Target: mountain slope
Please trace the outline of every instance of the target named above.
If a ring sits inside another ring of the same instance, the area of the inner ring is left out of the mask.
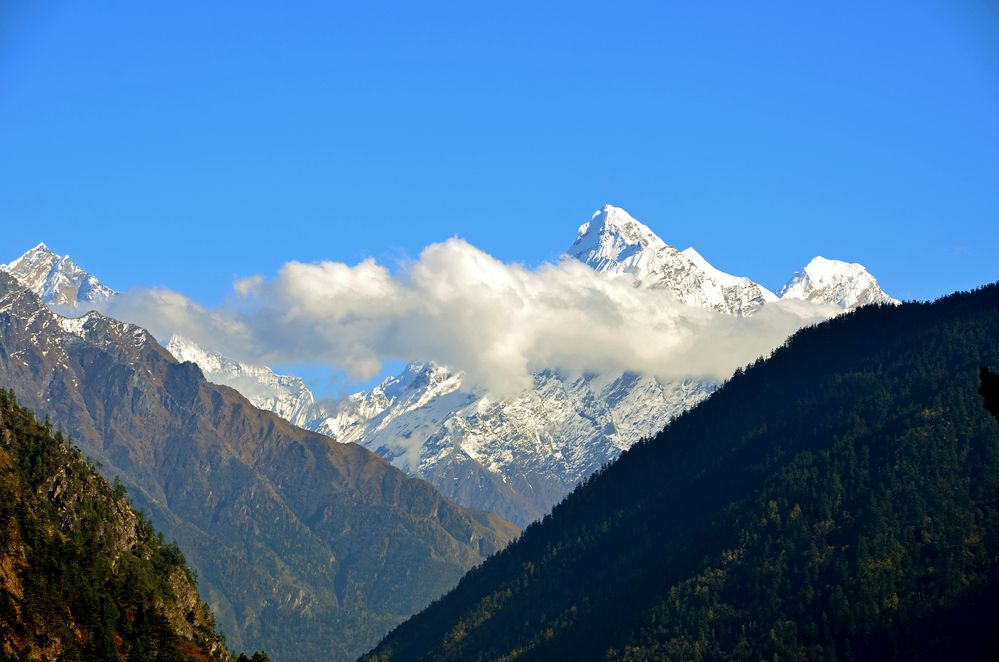
[[[136,502],[168,537],[177,540],[198,572],[208,598],[230,638],[239,646],[267,650],[275,659],[350,658],[387,629],[453,584],[465,570],[502,546],[517,530],[499,518],[463,509],[443,498],[425,482],[409,478],[360,446],[338,444],[324,436],[297,428],[272,413],[259,411],[233,389],[209,384],[194,363],[179,363],[143,329],[91,313],[74,321],[56,316],[34,295],[6,274],[0,273],[0,386],[16,389],[26,406],[45,415],[75,438],[85,453],[101,463],[106,476],[119,475]]]
[[[708,395],[714,385],[690,380],[671,382],[629,374],[612,377],[589,375],[569,379],[557,371],[536,372],[533,387],[516,396],[495,402],[480,389],[465,387],[462,375],[432,363],[410,363],[399,376],[391,377],[369,391],[355,394],[336,402],[317,402],[297,410],[289,405],[303,400],[298,389],[284,389],[276,380],[297,380],[276,375],[268,369],[237,362],[175,338],[167,346],[177,358],[196,361],[209,380],[235,387],[264,409],[297,412],[290,420],[303,427],[323,433],[343,443],[357,443],[391,461],[397,467],[429,482],[447,497],[470,507],[498,514],[523,527],[546,513],[576,484],[639,439],[652,434],[671,418]]]
[[[6,391],[0,391],[0,653],[5,659],[116,660],[123,659],[230,660],[224,639],[216,633],[212,615],[200,598],[180,550],[157,537],[148,522],[131,508],[122,490],[110,486],[48,426],[41,424]]]
[[[933,303],[863,308],[800,332],[768,360],[741,372],[699,406],[676,419],[654,439],[635,446],[569,496],[543,522],[529,527],[518,541],[463,578],[455,590],[392,632],[368,657],[372,659],[812,659],[978,659],[998,653],[999,528],[999,428],[983,408],[977,394],[979,366],[999,361],[999,284],[972,293],[955,295]]]
[[[164,346],[180,362],[192,362],[198,365],[207,380],[213,383],[229,386],[236,389],[256,407],[273,412],[297,426],[315,430],[319,425],[313,421],[322,416],[323,409],[317,406],[314,396],[301,377],[275,374],[270,368],[248,364],[230,359],[216,352],[207,351],[194,343],[178,335],[173,335]]]

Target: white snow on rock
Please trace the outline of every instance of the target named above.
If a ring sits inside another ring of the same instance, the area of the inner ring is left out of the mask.
[[[105,302],[115,295],[115,291],[100,283],[97,278],[81,269],[68,255],[61,256],[53,252],[44,243],[40,243],[20,257],[2,267],[51,306],[88,309],[97,304]]]
[[[737,277],[717,270],[693,249],[682,252],[667,243],[622,209],[608,204],[594,213],[590,221],[580,226],[576,240],[567,252],[569,256],[578,259],[599,272],[614,276],[631,278],[637,287],[666,290],[682,303],[736,315],[750,315],[776,296],[769,290],[745,277]]]
[[[817,255],[806,265],[803,270],[795,274],[779,292],[781,299],[797,299],[823,304],[834,304],[843,309],[850,309],[869,304],[896,304],[900,302],[886,294],[880,287],[877,281],[863,265],[828,259]]]
[[[173,335],[164,346],[180,362],[190,361],[197,364],[208,381],[232,387],[241,393],[257,407],[271,411],[300,427],[309,427],[312,417],[316,415],[314,397],[302,378],[295,376],[278,375],[269,368],[236,361],[228,358],[219,353],[206,350],[178,335]]]

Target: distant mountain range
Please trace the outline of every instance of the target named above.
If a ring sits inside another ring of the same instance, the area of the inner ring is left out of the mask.
[[[499,514],[522,526],[542,516],[581,480],[642,438],[655,434],[666,422],[706,397],[718,384],[701,380],[668,381],[634,374],[569,376],[553,369],[534,372],[533,387],[514,397],[497,401],[447,367],[430,362],[414,362],[370,391],[355,394],[334,402],[317,400],[300,377],[278,375],[266,367],[236,361],[175,335],[164,344],[178,360],[195,362],[210,381],[234,387],[258,407],[274,412],[294,424],[344,442],[356,442],[390,460],[398,468],[430,482],[446,496],[464,505]],[[730,275],[713,267],[692,247],[680,252],[622,209],[607,204],[582,225],[567,254],[611,278],[623,278],[639,287],[660,290],[686,304],[736,316],[750,316],[780,299],[835,305],[844,311],[870,303],[899,303],[883,292],[864,266],[817,257],[787,282],[778,296],[748,278]],[[114,293],[69,260],[39,245],[6,268],[52,305],[84,308],[98,300],[72,299],[67,288],[54,288],[46,284],[85,280],[107,297]]]
[[[666,243],[647,227],[618,207],[606,205],[595,213],[589,222],[582,225],[568,254],[602,273],[631,279],[636,286],[667,291],[681,302],[734,315],[751,315],[765,305],[782,299],[798,299],[823,304],[833,304],[844,310],[875,303],[899,303],[882,291],[875,278],[861,265],[815,257],[801,272],[794,274],[777,295],[746,277],[733,276],[715,268],[692,247],[681,251]]]

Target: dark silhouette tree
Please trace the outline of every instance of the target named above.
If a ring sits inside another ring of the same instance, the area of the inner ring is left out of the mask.
[[[999,374],[994,373],[986,367],[980,368],[980,379],[981,385],[978,392],[984,398],[984,406],[987,411],[999,420]]]

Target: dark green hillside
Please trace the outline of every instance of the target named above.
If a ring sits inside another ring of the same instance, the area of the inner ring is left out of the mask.
[[[638,445],[569,496],[541,523],[527,528],[520,540],[468,574],[455,590],[393,631],[368,659],[769,659],[995,658],[999,638],[999,428],[978,396],[980,366],[999,363],[999,286],[992,285],[975,292],[950,296],[934,303],[865,308],[800,332],[766,361],[738,373],[706,402],[676,420],[654,439]]]
[[[0,659],[81,660],[229,660],[224,640],[217,634],[211,614],[200,598],[181,551],[155,534],[149,522],[131,509],[120,485],[113,488],[99,476],[46,424],[40,424],[5,391],[0,390]]]

